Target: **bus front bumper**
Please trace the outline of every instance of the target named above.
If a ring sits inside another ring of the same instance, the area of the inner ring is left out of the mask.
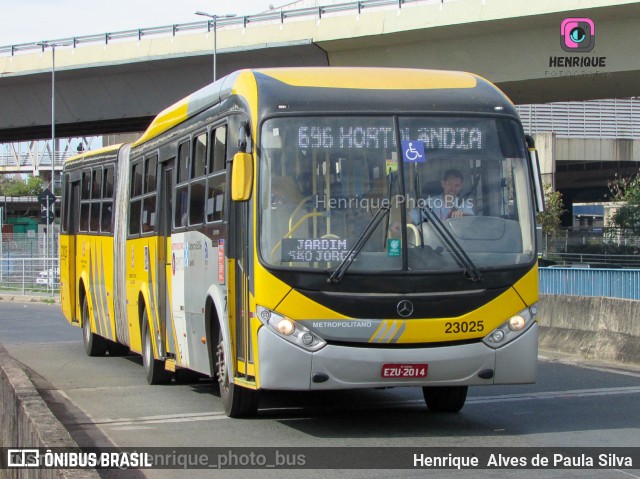
[[[325,390],[379,387],[514,384],[534,383],[536,379],[539,329],[535,322],[527,331],[511,342],[498,349],[490,348],[480,341],[476,343],[441,347],[407,348],[354,347],[329,344],[317,352],[308,352],[278,337],[275,333],[263,327],[258,332],[259,352],[259,380],[261,389],[280,390]],[[403,365],[408,364],[427,365],[427,378],[382,378],[382,369],[385,364]]]

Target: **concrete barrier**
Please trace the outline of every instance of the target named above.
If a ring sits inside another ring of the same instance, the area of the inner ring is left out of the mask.
[[[77,444],[53,414],[44,401],[25,372],[16,361],[11,358],[4,347],[0,343],[0,447],[6,448],[61,447],[78,448]],[[7,469],[7,458],[4,454],[0,459],[0,477],[10,479],[27,479],[31,478],[46,479],[96,479],[100,477],[95,470],[69,469]]]
[[[640,364],[640,301],[600,297],[587,297],[563,295],[540,295],[538,320],[541,327],[540,342],[541,348],[579,355],[585,358]]]

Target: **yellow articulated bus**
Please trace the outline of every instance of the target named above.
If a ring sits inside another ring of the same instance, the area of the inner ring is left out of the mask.
[[[542,207],[537,159],[532,139],[525,137],[517,112],[506,96],[484,79],[468,73],[409,69],[347,68],[278,68],[239,71],[220,79],[161,112],[138,141],[80,154],[65,164],[60,258],[62,310],[70,323],[82,328],[86,353],[93,356],[130,351],[141,354],[148,383],[169,382],[175,374],[194,372],[217,378],[226,413],[233,417],[255,415],[261,390],[319,390],[407,386],[422,387],[429,410],[455,412],[463,407],[469,385],[534,383],[538,347],[537,302],[539,297],[534,212]]]

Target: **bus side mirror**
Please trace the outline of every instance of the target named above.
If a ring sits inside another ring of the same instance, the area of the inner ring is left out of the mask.
[[[533,137],[526,135],[526,140],[528,149],[530,170],[532,175],[536,208],[538,213],[544,212],[545,208],[544,197],[544,188],[542,182],[538,156]]]
[[[253,181],[253,156],[249,153],[237,152],[233,157],[231,186],[231,197],[233,201],[245,201],[250,200]]]

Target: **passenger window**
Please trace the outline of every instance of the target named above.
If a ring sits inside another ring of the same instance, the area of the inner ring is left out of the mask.
[[[109,199],[113,198],[114,178],[114,168],[111,166],[105,168],[104,172],[103,193],[103,198]]]
[[[93,170],[92,179],[92,199],[96,200],[101,198],[102,180],[102,168],[98,168]]]
[[[197,178],[202,176],[205,174],[206,166],[207,140],[207,133],[202,133],[196,137],[194,144],[194,158],[192,172],[192,178]]]
[[[174,224],[175,228],[185,227],[187,223],[188,199],[188,186],[186,185],[181,187],[176,190],[176,194]]]
[[[100,210],[101,202],[91,202],[89,232],[99,232],[100,222]]]
[[[222,125],[214,130],[212,133],[213,140],[212,157],[210,162],[209,173],[220,171],[225,168],[226,148],[226,133],[227,129],[226,125]]]
[[[113,202],[109,201],[102,204],[101,222],[101,232],[106,233],[111,233],[112,215],[112,203]]]
[[[190,159],[189,154],[189,142],[184,142],[179,145],[178,150],[178,177],[177,182],[180,183],[184,182],[188,180],[189,166]]]
[[[140,233],[140,228],[141,206],[141,200],[131,202],[130,206],[129,229],[129,235],[136,235]]]
[[[87,170],[82,172],[82,186],[81,199],[86,200],[90,199],[91,191],[91,175],[89,170]]]
[[[80,219],[80,226],[79,230],[82,232],[87,232],[89,229],[89,222],[90,206],[89,202],[81,204]]]
[[[145,162],[145,187],[144,192],[148,193],[152,192],[156,190],[156,182],[158,157],[154,156],[153,157],[147,158]]]
[[[209,177],[207,187],[206,218],[207,222],[210,222],[223,220],[224,195],[226,175],[217,175],[214,177]]]
[[[142,195],[142,163],[138,162],[140,163],[133,165],[132,173],[131,190],[131,198]]]
[[[142,232],[149,232],[155,230],[156,220],[156,195],[145,197],[143,205],[142,226]]]
[[[203,180],[191,184],[190,191],[190,199],[189,222],[190,225],[199,224],[203,223],[204,217],[205,193],[205,181]]]

